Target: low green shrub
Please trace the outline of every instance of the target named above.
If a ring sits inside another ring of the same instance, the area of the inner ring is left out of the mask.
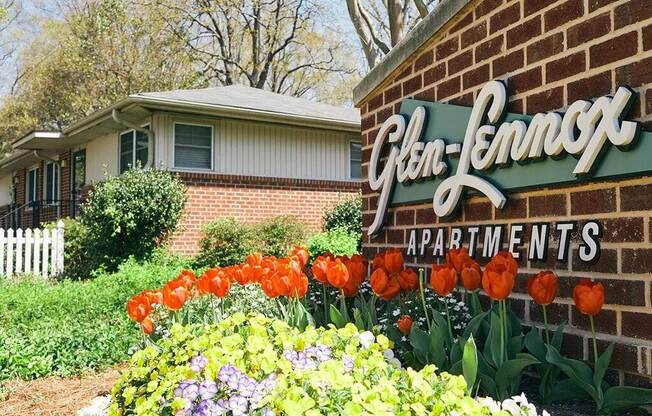
[[[306,233],[306,225],[296,217],[291,215],[284,215],[270,218],[253,226],[253,234],[257,241],[255,243],[259,251],[266,255],[280,257],[285,256],[293,245],[300,245],[305,241]]]
[[[356,196],[342,201],[331,209],[326,211],[323,218],[324,226],[324,230],[328,231],[338,228],[344,228],[353,233],[361,235],[362,231],[362,200],[360,196]]]
[[[65,245],[64,256],[64,271],[61,278],[67,278],[75,280],[81,280],[91,277],[95,269],[99,266],[97,257],[94,257],[89,254],[90,238],[88,227],[79,220],[68,218],[63,218],[64,226]],[[43,225],[44,228],[53,229],[56,227],[56,222],[52,222]]]
[[[202,230],[203,235],[199,243],[200,251],[195,261],[198,266],[203,267],[228,266],[242,262],[248,254],[256,249],[252,233],[249,226],[240,223],[232,218],[218,218],[205,225]]]
[[[335,228],[325,232],[316,234],[309,238],[307,248],[312,262],[318,256],[326,253],[330,253],[336,256],[343,256],[350,257],[355,254],[359,254],[358,246],[360,235],[349,231],[345,228]]]
[[[158,254],[150,261],[142,264],[130,259],[115,273],[99,273],[96,279],[84,281],[65,280],[57,283],[36,278],[18,283],[0,280],[0,380],[15,378],[31,379],[53,374],[64,375],[77,374],[87,370],[102,368],[128,359],[128,350],[141,339],[138,327],[131,322],[125,312],[125,304],[128,298],[142,289],[156,287],[180,271],[185,264],[179,258]]]
[[[148,169],[132,169],[117,177],[110,177],[96,184],[81,208],[82,213],[81,220],[88,229],[89,242],[88,249],[90,258],[110,271],[114,271],[126,259],[132,256],[138,259],[145,259],[175,231],[185,203],[185,187],[179,178],[168,172]]]

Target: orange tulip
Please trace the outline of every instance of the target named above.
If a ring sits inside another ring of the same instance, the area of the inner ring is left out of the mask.
[[[513,289],[517,272],[517,267],[516,262],[509,252],[500,252],[486,265],[482,279],[482,284],[483,288],[490,298],[494,300],[503,300],[507,298]]]
[[[308,288],[308,279],[306,275],[302,272],[298,273],[292,271],[289,276],[290,288],[289,297],[295,297],[302,298],[306,295]]]
[[[149,300],[151,305],[162,304],[163,300],[161,291],[159,290],[145,290],[141,293],[145,295],[146,295]]]
[[[214,295],[219,298],[224,298],[228,294],[230,287],[230,282],[228,277],[224,270],[217,270],[219,271],[209,274],[209,283],[208,285],[210,293]]]
[[[390,275],[392,275],[401,272],[404,268],[404,261],[402,253],[399,249],[389,249],[385,252],[384,259],[384,266],[387,270]]]
[[[327,276],[328,283],[334,287],[341,289],[345,286],[349,279],[349,274],[347,269],[340,259],[336,259],[328,263]]]
[[[258,252],[254,252],[247,256],[246,261],[246,263],[250,266],[260,266],[263,259],[263,258],[262,254]]]
[[[451,293],[457,284],[457,273],[453,267],[447,264],[439,265],[433,263],[431,271],[430,282],[431,286],[436,293],[441,296],[446,296]]]
[[[534,276],[529,278],[527,284],[528,292],[534,301],[539,305],[546,306],[552,303],[556,297],[558,277],[553,271],[543,271]]]
[[[409,268],[402,271],[398,274],[398,279],[400,286],[403,291],[413,291],[419,289],[419,279],[417,273],[413,269]]]
[[[264,276],[266,277],[262,278],[260,284],[262,289],[266,296],[270,298],[275,298],[279,296],[280,294],[276,291],[272,282],[271,276]]]
[[[141,323],[141,329],[144,333],[148,335],[152,333],[154,329],[154,325],[153,322],[150,317],[146,317]]]
[[[385,258],[384,253],[377,253],[374,258],[372,262],[372,270],[381,269],[385,269]]]
[[[172,310],[177,310],[181,309],[189,297],[189,292],[188,290],[181,280],[173,280],[165,285],[163,289],[163,304],[168,308]]]
[[[203,274],[197,279],[196,284],[196,286],[198,291],[200,295],[205,295],[210,293],[210,280],[208,275],[204,274]]]
[[[461,248],[449,250],[446,255],[446,263],[452,265],[456,271],[460,274],[464,266],[468,263],[473,262],[473,259],[469,255],[468,251],[465,247],[461,247]]]
[[[413,322],[412,318],[408,315],[403,315],[398,319],[397,324],[398,329],[405,335],[408,335],[411,331],[412,325],[413,327]]]
[[[461,271],[461,278],[462,284],[466,290],[471,291],[475,291],[481,287],[482,275],[480,267],[477,262],[471,261],[464,265]]]
[[[328,280],[327,276],[328,266],[329,259],[324,256],[320,256],[315,259],[311,268],[314,279],[323,284],[328,284]]]
[[[304,248],[299,246],[294,246],[291,252],[291,257],[296,257],[298,260],[302,268],[308,263],[309,255],[308,251]]]
[[[604,286],[600,283],[594,282],[586,278],[580,280],[573,290],[573,299],[577,308],[581,313],[592,316],[598,314],[602,308],[604,303]]]
[[[345,265],[349,273],[349,277],[360,284],[364,281],[367,273],[367,262],[362,256],[358,255],[354,255],[349,259],[344,260]]]
[[[150,301],[146,294],[141,293],[141,294],[135,296],[130,299],[127,304],[127,309],[129,317],[133,320],[137,322],[142,322],[150,313],[152,309],[150,303]]]
[[[184,286],[189,290],[194,286],[196,279],[195,275],[192,271],[184,270],[178,275],[177,280],[183,282]]]
[[[400,291],[401,287],[396,276],[388,276],[384,269],[377,269],[371,274],[370,282],[372,289],[378,297],[384,300],[389,300],[395,297]]]

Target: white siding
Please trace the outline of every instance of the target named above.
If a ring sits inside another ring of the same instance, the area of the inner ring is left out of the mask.
[[[12,174],[8,174],[0,178],[0,207],[12,203],[11,197],[12,181]]]
[[[168,166],[172,166],[173,130],[172,126],[174,122],[190,122],[214,125],[214,172],[225,174],[331,180],[349,180],[349,142],[360,138],[352,134],[330,131],[233,120],[178,119],[171,116],[165,123],[167,128],[158,127],[158,132],[168,136],[168,140],[159,138],[158,142],[165,142],[168,149],[159,153],[160,160],[167,160]]]
[[[110,176],[115,176],[118,172],[118,133],[114,133],[101,136],[86,143],[86,181],[89,183],[100,181],[105,178],[105,171]]]

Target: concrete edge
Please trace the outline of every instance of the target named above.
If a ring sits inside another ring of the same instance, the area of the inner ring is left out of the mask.
[[[377,66],[372,69],[353,89],[353,101],[356,106],[379,85],[414,52],[434,35],[463,8],[473,0],[442,0],[429,14],[427,17],[420,22],[405,36],[403,40],[390,51]]]

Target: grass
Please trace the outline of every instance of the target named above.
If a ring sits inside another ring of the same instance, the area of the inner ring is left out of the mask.
[[[13,282],[0,279],[0,381],[15,378],[32,379],[50,375],[67,376],[104,368],[127,359],[130,350],[140,339],[139,329],[127,317],[125,305],[129,297],[146,288],[155,288],[176,275],[184,266],[181,260],[173,257],[158,255],[153,260],[140,264],[130,259],[114,274],[101,274],[92,280],[51,282],[35,279]]]

